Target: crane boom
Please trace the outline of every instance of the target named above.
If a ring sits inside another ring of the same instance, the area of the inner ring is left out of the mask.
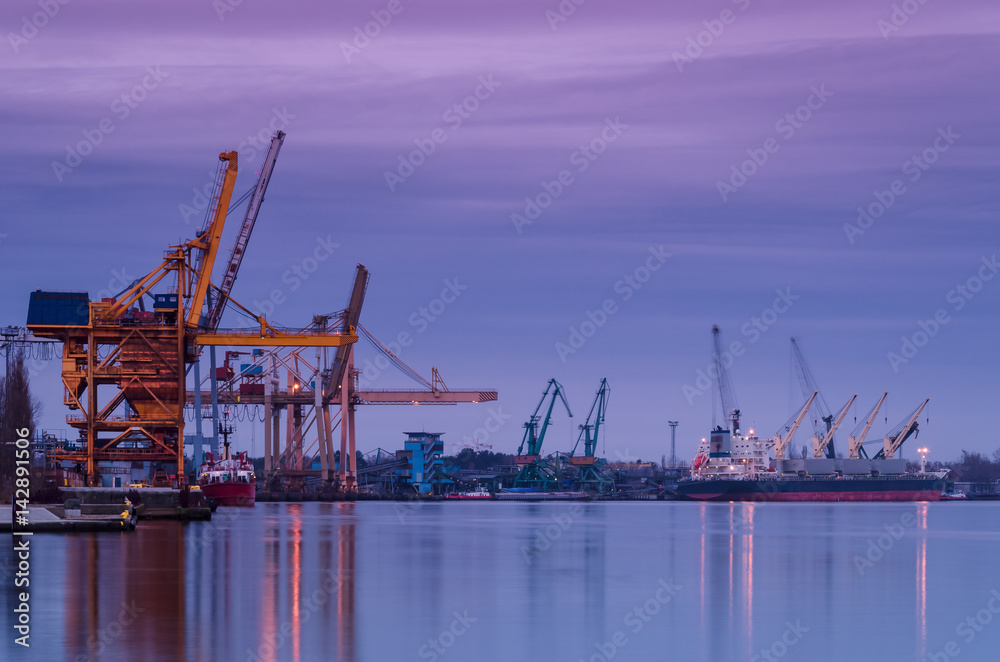
[[[863,425],[860,435],[856,435],[857,427],[849,436],[849,459],[858,459],[864,440],[889,392],[884,392],[871,411]]]
[[[814,435],[822,438],[831,428],[834,417],[831,412],[807,364],[796,339],[790,338],[792,353],[792,363],[799,380],[803,397],[807,397],[814,391],[820,392],[814,404],[819,412],[819,418],[814,420]],[[835,450],[832,436],[830,442],[825,446],[827,458],[831,459],[835,458]]]
[[[563,392],[562,386],[555,379],[551,379],[536,409],[528,422],[524,425],[525,433],[518,451],[518,456],[523,457],[537,458],[540,454],[545,435],[551,419],[551,415],[557,398],[561,399],[570,417],[572,417],[571,411]],[[538,423],[540,419],[539,414],[547,399],[551,399],[545,416],[539,430]],[[521,455],[527,445],[527,455]]]
[[[928,397],[917,408],[898,433],[894,435],[885,435],[883,441],[883,450],[878,454],[887,459],[893,459],[895,454],[909,435],[917,430],[917,419],[929,401]]]
[[[785,451],[794,435],[807,413],[818,393],[814,391],[803,406],[794,420],[791,424],[785,424],[788,429],[784,436],[780,432],[775,435],[774,441],[775,459],[780,460],[785,459]]]
[[[723,417],[731,426],[731,430],[734,436],[738,434],[740,413],[730,376],[722,358],[720,331],[717,325],[712,326],[714,354],[713,359],[716,370],[720,396],[720,401],[723,411]]]
[[[214,198],[214,215],[208,226],[193,240],[187,242],[187,249],[197,251],[195,282],[193,288],[193,294],[185,323],[186,328],[197,328],[199,322],[210,283],[210,279],[224,226],[227,213],[238,170],[238,159],[236,150],[226,153],[220,153],[219,159],[225,163],[218,189]]]
[[[358,325],[369,279],[369,272],[363,264],[357,264],[356,278],[348,304],[343,314],[342,330],[346,333],[354,334]],[[341,346],[336,352],[331,370],[326,377],[323,390],[325,403],[338,399],[345,372],[348,367],[350,346]]]
[[[286,134],[278,130],[273,137],[259,174],[258,180],[244,216],[243,222],[232,250],[219,288],[220,294],[212,304],[208,317],[207,329],[211,334],[218,330],[222,315],[225,310],[229,295],[233,287],[264,197],[278,154]]]
[[[604,422],[606,406],[610,390],[606,377],[601,382],[591,409],[584,424],[579,426],[580,434],[569,456],[573,457],[582,439],[584,442],[584,458],[594,458],[601,424]]]
[[[822,458],[824,454],[828,449],[834,434],[839,427],[851,406],[857,397],[855,393],[844,406],[831,426],[822,439],[816,434],[813,435],[813,448],[814,458]]]

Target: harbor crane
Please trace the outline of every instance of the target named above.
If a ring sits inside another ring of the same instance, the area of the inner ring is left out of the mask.
[[[580,433],[574,446],[570,453],[570,464],[579,468],[575,481],[586,489],[601,493],[614,491],[614,481],[599,468],[604,464],[604,459],[595,457],[596,448],[599,434],[604,420],[610,389],[605,377],[601,382],[590,411],[584,423],[579,426]],[[581,457],[574,455],[582,439],[584,443],[584,453]]]
[[[278,130],[273,137],[244,215],[244,218],[224,271],[217,295],[211,303],[207,321],[207,329],[213,333],[217,330],[234,284],[262,203],[281,147],[286,134]]]
[[[333,332],[317,326],[279,330],[241,305],[229,295],[257,210],[250,211],[223,279],[224,287],[213,286],[211,278],[238,172],[238,153],[232,151],[219,153],[219,168],[204,225],[193,238],[166,250],[161,264],[117,297],[92,302],[86,292],[32,292],[27,327],[37,336],[62,341],[64,401],[71,411],[81,412],[67,417],[68,424],[78,430],[87,443],[84,450],[63,451],[57,459],[86,465],[88,485],[100,484],[100,462],[145,462],[173,464],[179,482],[184,482],[184,439],[187,367],[198,362],[201,346],[338,347],[356,342],[358,336],[345,330]],[[224,301],[232,304],[256,321],[255,329],[217,329],[222,312],[212,313]],[[284,135],[276,133],[266,168],[268,173]],[[145,295],[153,298],[153,311],[146,311],[138,304]],[[258,208],[265,188],[259,180],[254,198]],[[97,391],[112,386],[114,393]]]
[[[905,422],[897,425],[891,432],[883,437],[883,447],[872,459],[893,459],[896,453],[909,436],[918,434],[918,428],[917,419],[929,401],[928,397],[916,408]]]
[[[521,467],[513,486],[520,488],[536,488],[542,491],[551,491],[558,486],[558,479],[548,464],[540,455],[545,436],[551,421],[551,416],[557,399],[561,400],[570,418],[572,418],[571,410],[565,397],[563,387],[554,379],[550,379],[543,395],[529,421],[524,424],[525,432],[514,463]],[[548,399],[548,405],[544,418],[540,414]]]
[[[818,434],[813,434],[813,454],[815,459],[823,458],[824,453],[828,459],[835,459],[830,457],[828,451],[832,446],[832,442],[833,436],[839,427],[851,406],[857,397],[855,393],[848,401],[840,411],[835,421],[830,424],[828,429],[821,439]]]
[[[716,369],[717,379],[720,395],[720,403],[722,407],[723,418],[731,427],[731,431],[734,437],[738,436],[740,424],[740,412],[731,380],[728,370],[723,361],[721,348],[720,331],[718,325],[713,325],[712,329],[713,339],[713,361]]]
[[[849,443],[849,459],[859,459],[864,450],[862,445],[876,417],[889,392],[884,392],[878,401],[866,416],[865,420],[858,424],[848,437]]]
[[[830,432],[834,418],[807,364],[796,339],[793,336],[790,340],[792,353],[792,362],[799,381],[803,397],[807,397],[814,391],[819,393],[814,404],[819,413],[819,419],[814,419],[814,436],[822,438]],[[825,447],[826,457],[833,460],[836,456],[832,435]]]
[[[772,441],[776,460],[785,460],[785,452],[795,433],[805,417],[810,407],[818,394],[815,390],[809,397],[796,416],[788,421],[775,435]]]

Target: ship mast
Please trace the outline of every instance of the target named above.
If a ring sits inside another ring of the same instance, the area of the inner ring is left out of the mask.
[[[230,448],[230,443],[228,439],[229,435],[232,434],[233,430],[232,426],[228,425],[228,420],[231,412],[227,409],[224,413],[224,417],[223,421],[219,423],[219,434],[223,435],[224,446],[221,460],[228,460],[232,459]]]

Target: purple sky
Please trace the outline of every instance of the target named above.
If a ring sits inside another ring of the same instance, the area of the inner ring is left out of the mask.
[[[678,420],[678,454],[687,458],[712,422],[712,395],[684,396],[709,363],[712,323],[746,348],[731,370],[745,422],[770,436],[802,401],[790,369],[788,336],[797,336],[831,408],[860,393],[846,430],[888,389],[888,427],[881,416],[872,439],[931,397],[920,439],[937,459],[955,458],[963,448],[991,452],[999,446],[989,431],[997,398],[999,280],[987,265],[998,251],[996,183],[1000,7],[991,2],[929,0],[903,22],[890,2],[586,2],[557,23],[558,1],[402,2],[380,33],[346,60],[343,45],[390,2],[270,3],[248,0],[221,15],[210,0],[165,3],[68,2],[36,34],[23,23],[41,10],[36,2],[10,0],[0,10],[6,43],[0,47],[0,125],[3,129],[0,323],[21,325],[32,289],[120,289],[119,272],[131,280],[155,267],[168,244],[190,236],[199,219],[183,215],[215,167],[217,154],[280,122],[288,135],[233,295],[249,306],[278,289],[288,298],[270,317],[290,327],[343,306],[358,261],[373,272],[362,323],[386,344],[405,330],[415,337],[400,357],[425,375],[437,365],[450,387],[498,387],[505,425],[488,440],[496,450],[513,451],[549,377],[564,383],[577,419],[556,418],[548,449],[567,448],[603,376],[612,384],[606,449],[648,459],[668,453],[668,419]],[[488,406],[365,409],[359,415],[359,449],[399,447],[403,429],[441,430],[450,443],[472,435],[489,417]],[[35,375],[45,428],[66,428],[56,361]],[[560,357],[556,347],[609,298],[615,312],[576,352]],[[905,364],[889,360],[940,308],[948,321]],[[282,275],[314,254],[318,236],[341,245],[298,287]],[[531,224],[511,221],[563,171],[568,184]],[[466,289],[427,327],[410,323],[455,278]],[[433,154],[389,189],[385,173],[436,135]],[[880,195],[898,181],[891,206],[862,233],[844,231]],[[660,246],[670,255],[639,289],[615,283],[642,267]],[[761,333],[751,326],[773,304],[778,289],[799,297]],[[101,141],[79,164],[66,153],[87,134]],[[259,156],[242,162],[237,194],[252,185]],[[410,386],[402,375],[380,376],[374,386]],[[978,278],[981,290],[964,298],[955,288]],[[577,150],[598,138],[592,160]],[[241,447],[252,440],[248,425],[238,430]],[[756,173],[731,181],[733,167]],[[359,363],[375,357],[359,344]]]

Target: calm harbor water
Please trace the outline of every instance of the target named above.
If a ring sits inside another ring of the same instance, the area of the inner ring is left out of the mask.
[[[220,509],[212,523],[143,522],[133,534],[36,535],[31,560],[33,626],[30,650],[12,645],[12,579],[3,571],[6,660],[266,661],[492,660],[748,660],[1000,660],[1000,592],[1000,503],[891,504],[499,503],[262,503],[251,509]],[[10,568],[10,545],[0,552],[1,568]]]

